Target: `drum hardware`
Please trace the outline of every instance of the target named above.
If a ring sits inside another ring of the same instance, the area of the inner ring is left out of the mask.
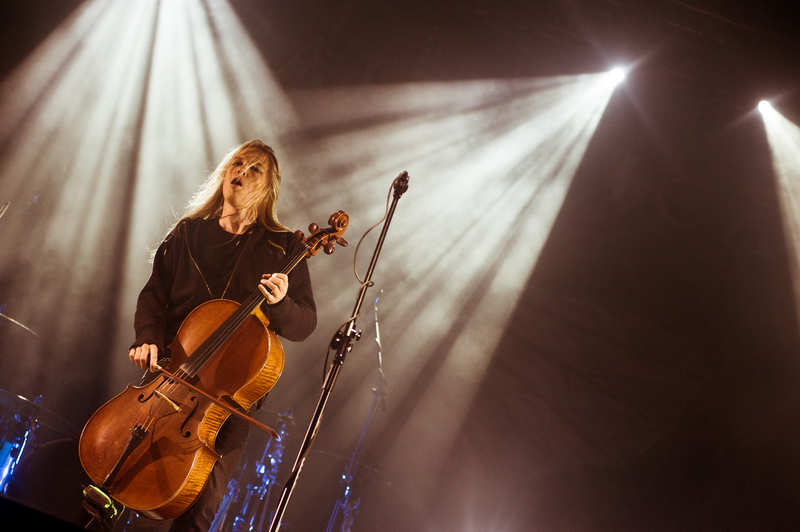
[[[5,407],[6,411],[0,418],[0,493],[5,493],[18,463],[26,454],[26,450],[31,448],[35,445],[37,432],[40,427],[46,427],[70,436],[77,436],[77,431],[74,426],[56,414],[42,406],[42,396],[40,395],[32,401],[4,390],[0,389],[0,405]]]
[[[288,433],[288,425],[294,423],[291,409],[287,409],[283,414],[278,414],[276,427],[281,439],[270,439],[265,447],[260,460],[254,464],[255,474],[259,481],[247,485],[246,489],[242,493],[238,482],[235,478],[231,480],[216,517],[209,532],[249,532],[261,530],[263,525],[272,515],[269,510],[269,504],[273,494],[279,469],[282,462],[285,439]]]
[[[35,433],[38,426],[34,418],[24,418],[19,414],[9,410],[0,419],[0,439],[2,443],[0,450],[0,493],[6,493],[8,485],[19,462],[22,458],[28,445],[33,442]],[[40,403],[42,398],[41,394],[34,400]]]
[[[386,380],[382,365],[382,349],[380,337],[380,329],[378,315],[378,304],[383,291],[382,289],[374,302],[375,340],[377,347],[377,360],[378,378],[377,387],[372,388],[373,398],[371,407],[354,450],[341,476],[339,495],[331,514],[327,527],[325,532],[333,532],[336,527],[342,532],[351,532],[360,503],[360,493],[356,492],[355,475],[360,465],[359,461],[362,454],[367,434],[374,420],[380,406],[385,406],[385,390]]]

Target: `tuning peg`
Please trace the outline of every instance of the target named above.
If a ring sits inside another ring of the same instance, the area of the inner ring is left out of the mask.
[[[296,230],[294,233],[294,237],[299,241],[303,241],[305,237],[303,232],[299,230]]]
[[[319,229],[319,228],[318,224],[314,223],[311,223],[309,226],[309,232],[313,234],[314,233],[316,233]]]
[[[344,247],[345,247],[349,244],[348,243],[344,238],[339,237],[336,239],[338,244]]]
[[[325,245],[324,250],[324,252],[329,255],[333,253],[335,251],[335,247],[333,242],[329,242]]]

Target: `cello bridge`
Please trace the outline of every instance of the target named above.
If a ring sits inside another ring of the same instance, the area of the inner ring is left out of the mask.
[[[180,411],[180,409],[179,405],[174,402],[166,396],[161,392],[157,390],[156,389],[155,394],[156,395],[171,405],[175,410],[176,411]]]

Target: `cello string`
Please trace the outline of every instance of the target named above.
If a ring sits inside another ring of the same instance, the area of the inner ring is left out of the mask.
[[[187,359],[175,373],[179,376],[195,376],[197,373],[252,313],[265,299],[257,288],[234,313],[225,320]],[[308,244],[309,239],[301,242],[302,246],[296,249],[279,269],[279,273],[288,273],[295,268],[308,253],[312,247]],[[170,383],[168,393],[181,386],[167,378]],[[335,233],[335,229],[331,228],[322,232],[328,234]]]
[[[166,382],[166,378],[164,381],[156,387],[150,398],[142,403],[142,409],[136,424],[137,425],[148,431],[157,418],[167,415],[170,411],[164,412],[165,404],[166,400],[155,392]],[[161,400],[154,404],[150,399],[153,399],[153,396]]]
[[[218,350],[265,299],[257,288],[233,314],[225,320],[222,325],[207,338],[176,371],[176,375],[180,377],[193,377]],[[284,263],[279,270],[279,273],[288,273],[295,268],[306,255],[310,247],[305,241],[302,246],[296,250]],[[181,388],[180,384],[166,377],[162,385],[164,394],[168,395]],[[168,407],[162,404],[167,401],[163,400],[159,402],[166,409]]]
[[[194,376],[208,360],[214,354],[265,299],[257,288],[234,313],[226,319],[220,327],[216,330],[189,356],[180,369],[190,376]],[[284,263],[278,273],[288,273],[297,266],[305,256],[308,250],[308,245],[304,242],[304,246],[296,250]]]
[[[181,368],[188,374],[195,375],[199,370],[218,350],[265,299],[257,289],[217,330],[212,333],[209,337],[187,360]],[[300,262],[296,260],[295,264]]]

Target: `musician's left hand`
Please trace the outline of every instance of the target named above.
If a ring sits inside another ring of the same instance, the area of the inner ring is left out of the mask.
[[[274,304],[279,302],[285,297],[288,290],[289,283],[287,274],[279,273],[273,274],[264,274],[258,287],[266,299],[268,304]]]

